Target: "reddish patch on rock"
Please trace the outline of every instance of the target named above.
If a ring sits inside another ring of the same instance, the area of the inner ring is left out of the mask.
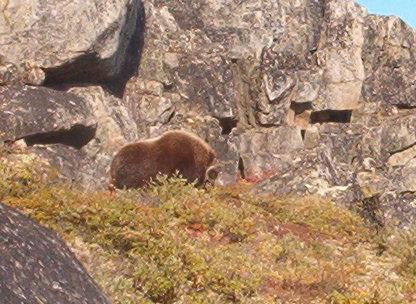
[[[265,180],[269,179],[274,176],[278,173],[276,169],[272,169],[268,170],[265,170],[259,173],[255,173],[249,172],[246,177],[245,180],[250,183],[259,183]]]

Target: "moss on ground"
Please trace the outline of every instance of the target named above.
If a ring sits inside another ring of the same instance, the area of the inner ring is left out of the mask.
[[[114,195],[104,191],[85,193],[58,181],[53,171],[33,157],[23,154],[10,154],[0,150],[0,199],[54,230],[67,242],[108,296],[116,303],[358,303],[416,303],[416,231],[397,231],[392,228],[376,232],[367,227],[358,215],[317,197],[280,199],[273,197],[251,195],[248,186],[240,185],[228,188],[197,189],[179,179],[168,181],[160,177],[160,184],[141,191],[121,191]]]

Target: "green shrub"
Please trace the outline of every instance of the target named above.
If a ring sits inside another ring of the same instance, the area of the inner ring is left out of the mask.
[[[415,236],[413,232],[399,233],[392,229],[384,231],[386,250],[380,253],[380,241],[357,214],[316,197],[279,199],[272,197],[252,195],[249,188],[241,185],[225,188],[198,189],[178,178],[169,181],[161,176],[155,184],[143,190],[117,192],[115,196],[103,191],[85,193],[57,181],[52,171],[27,156],[27,161],[20,161],[18,166],[6,166],[10,160],[7,155],[0,160],[0,194],[4,202],[21,210],[33,218],[58,232],[68,243],[95,279],[115,303],[280,303],[410,303],[415,296]]]

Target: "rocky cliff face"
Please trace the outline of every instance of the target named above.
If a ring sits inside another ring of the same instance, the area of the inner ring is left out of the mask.
[[[1,44],[0,78],[5,87],[1,88],[2,118],[9,122],[0,126],[3,139],[23,139],[35,153],[40,153],[66,175],[88,188],[101,187],[106,181],[110,157],[126,142],[157,135],[168,129],[183,128],[196,132],[217,150],[224,167],[218,181],[223,184],[233,183],[239,177],[259,183],[255,190],[284,195],[322,194],[347,205],[371,201],[386,218],[397,218],[403,225],[416,219],[416,46],[414,30],[398,18],[370,15],[352,0],[322,0],[276,1],[264,0],[230,1],[211,0],[207,1],[123,0],[104,1],[88,0],[66,6],[55,0],[6,3],[0,14]],[[51,120],[43,120],[52,110],[62,113]],[[68,138],[84,138],[78,145],[68,144]],[[54,139],[52,145],[45,145],[45,137]]]

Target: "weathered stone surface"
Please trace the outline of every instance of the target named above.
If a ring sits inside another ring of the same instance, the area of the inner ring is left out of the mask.
[[[366,12],[354,1],[326,1],[325,6],[323,19],[324,25],[321,31],[317,51],[317,65],[323,68],[323,89],[317,105],[318,109],[348,110],[357,108],[361,93],[362,84],[365,77],[363,64],[361,56],[364,40],[363,27],[364,19]]]
[[[416,158],[416,145],[413,145],[406,150],[399,152],[395,154],[391,155],[388,161],[388,164],[393,167],[402,166],[406,165],[414,159]]]
[[[21,1],[3,1],[2,9],[0,13],[0,55],[4,58],[4,62],[16,65],[20,80],[32,84],[59,84],[73,82],[101,83],[111,79],[123,78],[127,74],[131,73],[131,63],[137,61],[138,32],[142,30],[141,20],[142,16],[141,1],[131,0],[121,0],[101,1],[95,0],[66,2],[51,0],[44,1],[36,0],[25,0]],[[44,70],[44,76],[40,75],[39,70]],[[136,38],[132,39],[135,34]]]
[[[175,114],[176,110],[176,105],[180,100],[180,96],[177,94],[171,94],[167,92],[163,83],[156,81],[144,81],[141,79],[134,78],[127,84],[126,93],[123,102],[136,124],[141,133],[146,133],[149,128],[159,127],[168,124]]]
[[[272,177],[261,182],[256,187],[256,192],[265,193],[272,193],[278,196],[287,196],[320,195],[332,199],[337,202],[347,204],[359,201],[361,198],[360,188],[357,189],[353,172],[345,170],[345,165],[337,163],[334,159],[334,155],[332,155],[330,149],[323,147],[316,150],[305,153],[300,153],[295,157],[287,159],[284,166],[282,166],[278,173]]]
[[[43,156],[49,163],[58,168],[61,175],[80,184],[85,188],[105,187],[108,177],[108,171],[112,156],[126,143],[133,141],[137,138],[137,126],[130,116],[125,106],[121,104],[121,100],[107,93],[100,87],[96,86],[85,88],[72,88],[67,93],[39,87],[19,86],[5,86],[0,88],[0,117],[2,122],[0,129],[2,140],[14,140],[22,138],[28,146],[35,146],[29,149]]]
[[[49,163],[58,168],[60,173],[80,185],[85,189],[104,188],[108,185],[109,170],[112,157],[123,145],[138,139],[137,124],[132,118],[126,107],[122,104],[120,99],[104,91],[101,87],[95,86],[88,87],[75,87],[70,89],[69,92],[84,99],[90,112],[97,123],[95,135],[88,144],[83,147],[81,151],[76,151],[68,147],[62,146],[40,146],[36,147],[36,152],[43,156]]]
[[[178,102],[185,111],[190,107],[198,110],[199,114],[213,116],[219,119],[246,120],[244,111],[250,104],[250,100],[246,95],[250,89],[243,79],[248,74],[253,73],[252,68],[259,63],[252,63],[241,61],[242,57],[240,53],[250,55],[254,52],[259,54],[266,38],[259,37],[251,34],[249,21],[255,20],[255,15],[250,16],[251,9],[247,8],[241,11],[237,9],[239,5],[232,3],[183,1],[179,4],[165,1],[150,1],[145,4],[148,30],[145,37],[146,46],[143,52],[139,73],[140,79],[144,82],[157,81],[163,85],[164,89],[162,96],[156,97],[152,96],[151,99],[161,99],[167,95],[176,94],[179,98]],[[137,93],[127,89],[125,98],[138,99]],[[240,25],[244,12],[249,20]],[[263,44],[256,41],[264,38]],[[257,8],[263,10],[260,5],[255,4]],[[155,104],[160,104],[164,101],[159,101]]]
[[[86,144],[94,137],[96,121],[85,100],[73,94],[51,90],[46,88],[41,88],[25,86],[0,86],[0,135],[2,140],[13,140],[24,138],[28,144],[44,142],[60,142],[80,148]]]
[[[406,201],[411,205],[415,203],[408,197],[414,197],[416,186],[414,140],[412,136],[413,121],[412,116],[384,117],[382,126],[370,127],[359,124],[323,124],[305,132],[305,150],[300,151],[285,162],[281,161],[276,175],[264,181],[256,186],[256,191],[260,192],[273,193],[277,195],[295,195],[316,194],[331,198],[336,202],[352,206],[367,199],[378,199],[380,212],[383,216],[383,221],[388,220],[396,221],[402,225],[407,225],[416,220],[416,210],[404,205]],[[393,203],[396,198],[397,202]]]
[[[303,143],[300,130],[295,127],[282,127],[272,130],[248,130],[239,134],[240,165],[241,173],[244,178],[255,181],[259,181],[275,174],[282,170],[281,168],[282,164],[285,168],[291,163],[287,161],[289,155],[296,155],[303,147]],[[294,160],[290,156],[289,160]]]
[[[366,143],[365,136],[372,130],[363,130],[363,126],[357,125],[338,125],[333,123],[319,126],[311,132],[306,132],[304,140],[306,149],[299,149],[284,161],[284,166],[280,167],[276,175],[256,186],[257,191],[270,193],[274,193],[279,196],[290,195],[318,194],[348,204],[361,199],[362,194],[360,190],[357,186],[356,177],[356,172],[362,169],[368,161],[365,157],[367,147],[362,143]],[[373,165],[378,159],[375,159],[371,164]],[[376,155],[370,154],[371,156],[376,157]]]
[[[98,86],[91,86],[87,87],[77,87],[71,88],[68,92],[78,96],[85,100],[89,110],[97,123],[97,129],[94,139],[84,148],[89,154],[94,155],[100,152],[110,153],[114,153],[125,143],[133,141],[137,139],[137,126],[135,122],[132,118],[127,108],[124,106],[119,98],[113,96]]]
[[[369,15],[365,20],[365,40],[362,54],[365,67],[365,73],[367,76],[363,88],[363,97],[366,102],[379,102],[383,104],[392,105],[402,108],[412,108],[416,107],[416,85],[415,81],[416,77],[416,43],[414,30],[397,17],[386,17]]]
[[[143,53],[140,69],[140,82],[158,82],[171,93],[178,93],[182,104],[191,102],[205,113],[218,118],[235,119],[240,124],[259,124],[265,126],[278,126],[286,124],[286,115],[291,103],[312,103],[313,110],[349,110],[358,108],[365,72],[361,54],[365,38],[364,31],[366,12],[353,1],[300,1],[296,3],[282,1],[277,4],[264,0],[245,3],[224,3],[216,1],[197,4],[185,1],[180,4],[160,1],[150,1],[145,4],[147,20],[146,47]],[[138,93],[127,90],[128,99]],[[164,93],[161,89],[158,98],[163,98]],[[189,18],[191,8],[195,18]]]
[[[410,115],[400,115],[394,116],[389,119],[385,119],[381,124],[382,130],[381,146],[382,144],[382,151],[386,153],[393,154],[407,149],[416,143],[416,116],[414,112]]]
[[[24,216],[17,211],[0,203],[0,288],[1,302],[10,304],[31,303],[60,303],[65,304],[110,303],[103,294],[68,247],[52,232]]]

